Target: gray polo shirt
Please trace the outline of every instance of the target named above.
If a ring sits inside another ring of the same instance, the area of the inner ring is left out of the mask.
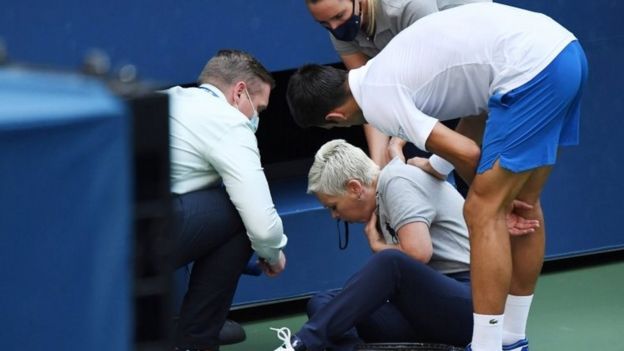
[[[449,8],[468,3],[477,2],[491,2],[491,0],[377,0],[376,5],[376,24],[374,36],[369,37],[361,30],[353,41],[348,42],[335,39],[330,33],[329,36],[337,52],[341,55],[361,52],[370,57],[376,56],[390,41],[395,36],[402,30],[426,15],[437,12],[443,9]]]
[[[383,168],[378,179],[377,189],[378,221],[387,243],[399,243],[396,234],[402,226],[414,222],[423,222],[428,225],[433,246],[433,255],[428,265],[444,274],[469,271],[469,250],[468,231],[463,216],[463,208],[464,200],[452,185],[445,181],[438,180],[416,167],[404,164],[399,158],[395,158]]]

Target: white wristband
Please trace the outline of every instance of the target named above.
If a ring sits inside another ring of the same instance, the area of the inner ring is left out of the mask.
[[[451,163],[440,157],[434,154],[429,158],[429,162],[432,168],[442,175],[448,175],[454,168],[454,167]]]

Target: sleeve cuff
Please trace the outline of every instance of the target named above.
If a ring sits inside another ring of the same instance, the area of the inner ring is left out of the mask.
[[[278,249],[276,252],[276,254],[271,256],[270,258],[266,257],[262,257],[263,260],[270,265],[276,264],[279,260],[279,253],[281,250],[282,249]]]
[[[280,243],[277,247],[265,247],[259,248],[252,244],[252,248],[260,258],[262,258],[266,262],[270,264],[274,264],[278,262],[280,253],[286,245],[288,241],[287,235],[282,234],[282,237]]]

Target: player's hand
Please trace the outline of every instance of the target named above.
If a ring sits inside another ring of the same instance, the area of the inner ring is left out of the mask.
[[[392,137],[389,142],[388,145],[388,152],[390,159],[392,159],[398,156],[403,162],[405,162],[405,158],[403,152],[403,147],[405,146],[406,142],[406,141],[400,138],[396,137]]]
[[[446,175],[441,174],[434,169],[431,165],[428,158],[416,157],[415,157],[408,159],[407,164],[415,166],[419,168],[420,168],[434,177],[440,179],[440,180],[444,180],[446,179]]]
[[[512,207],[511,212],[507,214],[506,218],[506,222],[510,235],[515,236],[528,234],[534,232],[536,228],[540,227],[539,221],[534,219],[527,219],[518,213],[524,210],[529,210],[533,209],[533,206],[525,202],[518,200],[514,200],[512,203]]]

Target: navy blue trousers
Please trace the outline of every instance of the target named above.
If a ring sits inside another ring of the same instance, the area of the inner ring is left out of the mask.
[[[182,349],[202,349],[211,348],[218,349],[218,335],[230,309],[238,281],[252,253],[251,245],[238,212],[232,204],[224,188],[220,187],[187,193],[173,198],[174,236],[175,244],[173,252],[173,259],[176,268],[193,262],[188,288],[183,300],[175,336],[176,346]]]
[[[310,351],[328,349],[338,351],[352,350],[360,342],[432,342],[463,346],[469,343],[472,335],[472,302],[469,277],[469,271],[448,276],[440,273],[397,250],[385,250],[372,256],[361,270],[352,276],[343,289],[339,292],[322,293],[312,298],[308,305],[309,320],[296,334],[304,343]]]

